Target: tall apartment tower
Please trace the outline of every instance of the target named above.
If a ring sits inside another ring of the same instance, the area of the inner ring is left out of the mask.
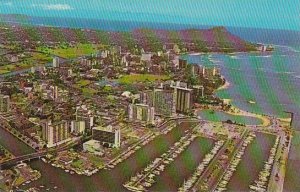
[[[42,136],[43,140],[47,142],[47,147],[51,147],[59,145],[69,141],[70,139],[70,131],[71,133],[70,127],[68,121],[61,121],[56,123],[52,123],[51,121],[46,120],[46,121],[42,123]]]
[[[185,113],[189,112],[191,108],[193,103],[192,100],[192,89],[187,88],[187,85],[183,83],[178,82],[171,84],[171,88],[175,89],[174,90],[175,99],[176,103],[176,112],[179,113]]]
[[[128,112],[129,116],[129,119],[134,121],[138,121],[151,124],[154,124],[154,107],[150,107],[149,105],[141,104],[132,104],[130,105],[129,106]]]
[[[10,97],[8,95],[4,95],[0,94],[0,112],[6,113],[10,111]]]
[[[59,57],[54,57],[53,60],[53,67],[58,68],[59,66]]]

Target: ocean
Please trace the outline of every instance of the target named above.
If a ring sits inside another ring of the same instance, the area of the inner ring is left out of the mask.
[[[201,64],[207,66],[216,66],[221,68],[222,74],[230,84],[229,88],[221,90],[216,93],[219,97],[227,99],[232,99],[232,103],[236,106],[248,111],[263,114],[274,115],[280,117],[287,117],[288,114],[283,111],[287,111],[296,113],[300,113],[300,67],[299,63],[300,59],[300,51],[290,47],[282,46],[275,46],[275,51],[268,53],[239,53],[227,55],[228,54],[216,54],[194,55],[184,55],[183,58],[188,60],[190,63]],[[248,101],[253,101],[256,103],[251,103]]]

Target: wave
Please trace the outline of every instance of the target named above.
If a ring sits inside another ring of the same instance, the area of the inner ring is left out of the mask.
[[[291,51],[293,52],[300,53],[300,50],[295,49],[294,47],[282,45],[275,45],[273,46],[279,47],[286,48]]]
[[[188,55],[193,56],[198,56],[202,54],[200,53],[191,53]]]
[[[273,56],[271,55],[264,55],[262,56],[252,56],[250,57],[263,58],[271,58]]]
[[[209,59],[210,62],[215,63],[223,63],[219,60],[213,59]]]
[[[297,72],[292,72],[286,71],[288,72],[280,72],[278,73],[291,74],[295,74]]]
[[[294,75],[293,77],[297,79],[300,79],[300,75]]]

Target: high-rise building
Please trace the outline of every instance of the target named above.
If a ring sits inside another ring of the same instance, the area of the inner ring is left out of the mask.
[[[113,128],[111,125],[110,126],[104,127],[94,127],[92,130],[92,138],[95,140],[100,141],[103,145],[107,145],[110,147],[116,147],[116,148],[120,147],[121,143],[121,135],[120,128],[118,127]]]
[[[57,100],[58,98],[58,86],[53,86],[51,87],[52,91],[52,96],[53,100]]]
[[[6,113],[10,111],[10,97],[7,95],[0,94],[0,112],[2,112]]]
[[[54,57],[53,60],[53,67],[57,68],[58,66],[59,68],[59,57]]]
[[[193,92],[194,98],[200,97],[204,97],[204,86],[200,85],[194,85],[193,88]]]
[[[59,145],[64,143],[70,140],[70,131],[71,133],[70,127],[68,121],[61,121],[56,123],[52,123],[52,122],[47,120],[42,123],[42,136],[43,140],[47,142],[47,147],[51,147]]]
[[[176,112],[179,113],[188,113],[192,106],[192,89],[184,88],[175,88],[176,100]]]
[[[185,69],[188,63],[187,64],[187,60],[181,59],[179,59],[179,69]]]
[[[141,104],[132,104],[130,105],[129,106],[128,112],[129,116],[130,121],[131,120],[144,122],[145,123],[154,124],[154,107],[150,107],[149,105]]]
[[[189,112],[191,108],[193,103],[192,100],[192,89],[187,88],[187,84],[185,83],[179,82],[175,82],[177,83],[172,83],[170,87],[174,89],[175,98],[176,100],[176,112],[179,113],[185,113]]]
[[[147,90],[140,93],[140,99],[141,103],[150,106],[148,107],[153,107],[154,105],[154,91],[152,90]]]
[[[71,132],[77,135],[83,134],[85,130],[86,127],[85,122],[86,121],[71,121]]]
[[[157,89],[155,89],[154,92],[154,104],[155,114],[165,116],[174,116],[176,113],[176,100],[175,95],[173,90]]]
[[[92,65],[92,61],[91,60],[86,58],[82,58],[81,60],[81,64],[85,66],[91,66]]]
[[[140,93],[140,97],[141,103],[150,107],[154,107],[155,115],[168,116],[168,117],[176,115],[176,113],[185,113],[189,112],[192,106],[193,102],[193,89],[188,88],[187,83],[181,82],[176,82],[172,81],[168,83],[162,83],[158,88],[153,91],[147,91]]]
[[[75,115],[76,121],[85,121],[85,128],[87,129],[91,129],[94,125],[94,116],[91,110],[88,109],[86,105],[83,105],[76,108],[76,113]]]

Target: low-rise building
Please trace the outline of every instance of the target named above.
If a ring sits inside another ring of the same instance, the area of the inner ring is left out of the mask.
[[[97,126],[99,127],[94,127],[92,130],[92,138],[100,142],[105,146],[106,145],[110,147],[116,147],[116,148],[120,147],[121,143],[121,137],[120,128],[118,127],[113,128],[110,124],[109,126],[105,127]]]

